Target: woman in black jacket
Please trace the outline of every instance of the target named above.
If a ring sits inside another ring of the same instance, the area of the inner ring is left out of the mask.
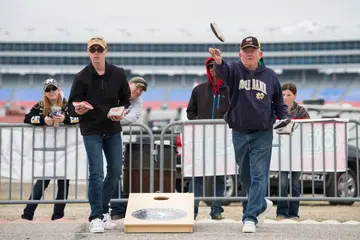
[[[57,81],[54,79],[46,79],[44,85],[43,100],[35,104],[27,115],[26,114],[23,122],[37,126],[56,126],[61,123],[68,124],[75,124],[79,122],[78,117],[70,117],[68,113],[68,107],[66,99],[62,97]],[[37,181],[33,188],[32,196],[31,194],[28,200],[40,200],[45,190],[48,186],[50,182],[50,179],[43,179]],[[60,179],[56,182],[58,183],[58,190],[56,200],[63,200],[68,198],[69,180]],[[54,204],[53,214],[51,219],[54,220],[61,219],[64,215],[65,204],[61,203]],[[27,204],[21,217],[27,220],[33,220],[34,213],[38,204]],[[54,113],[54,107],[58,107],[59,111]]]

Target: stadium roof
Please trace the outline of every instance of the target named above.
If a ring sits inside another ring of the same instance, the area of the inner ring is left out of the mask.
[[[130,1],[108,0],[99,1],[91,0],[38,0],[34,1],[13,0],[2,2],[0,10],[0,42],[74,42],[85,43],[90,36],[99,35],[103,36],[111,43],[199,43],[219,42],[210,31],[209,22],[217,22],[224,33],[227,42],[239,43],[240,39],[250,35],[258,37],[261,42],[287,42],[360,40],[360,0],[331,1],[327,0],[261,0],[250,2],[235,0],[216,1],[212,0],[184,0],[180,1],[162,0],[134,0]]]

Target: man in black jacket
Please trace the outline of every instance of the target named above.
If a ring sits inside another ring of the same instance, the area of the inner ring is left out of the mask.
[[[80,128],[88,158],[89,164],[89,187],[88,194],[91,211],[89,218],[90,224],[89,228],[91,232],[104,232],[104,229],[113,229],[117,226],[111,219],[109,212],[109,203],[113,192],[120,178],[122,170],[122,150],[121,127],[120,123],[121,117],[108,117],[109,110],[114,107],[123,106],[127,109],[130,104],[130,91],[124,70],[107,62],[105,58],[107,51],[107,42],[101,37],[93,37],[88,42],[88,53],[92,62],[76,75],[71,90],[69,100],[69,107],[74,102],[88,101],[93,107],[92,111],[84,107],[75,107],[75,115],[80,116]],[[104,151],[107,163],[107,173],[104,181],[103,159],[103,155],[102,151]]]
[[[198,85],[193,90],[187,109],[187,117],[189,120],[202,119],[222,119],[228,108],[229,104],[227,89],[223,82],[216,74],[213,68],[214,58],[208,58],[206,62],[206,72],[209,81]],[[217,220],[223,219],[222,214],[223,210],[221,201],[217,200],[212,202],[210,215],[212,219]],[[202,184],[203,177],[194,177],[194,191],[192,188],[193,183],[190,181],[190,191],[195,193],[195,197],[199,197],[202,192],[203,182]],[[220,197],[224,196],[225,187],[223,175],[216,177],[216,196]],[[194,209],[195,219],[198,213],[199,201],[195,201]]]

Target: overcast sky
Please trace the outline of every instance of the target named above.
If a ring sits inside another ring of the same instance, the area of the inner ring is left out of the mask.
[[[254,1],[232,0],[223,0],[219,1],[211,0],[133,0],[129,1],[111,0],[95,1],[90,0],[3,0],[0,9],[0,40],[12,37],[16,39],[36,37],[43,38],[56,32],[58,28],[65,28],[70,32],[72,37],[77,37],[91,34],[87,28],[96,28],[98,33],[107,34],[116,31],[120,34],[120,29],[125,28],[134,33],[144,32],[145,28],[161,28],[164,34],[171,35],[180,28],[188,28],[193,36],[209,30],[209,23],[213,21],[218,23],[226,36],[238,35],[239,29],[245,28],[247,32],[261,33],[268,28],[281,28],[281,31],[290,33],[304,21],[316,23],[315,27],[323,27],[329,25],[339,26],[343,29],[349,29],[351,35],[360,34],[360,0],[258,0]],[[30,36],[25,28],[35,28]]]

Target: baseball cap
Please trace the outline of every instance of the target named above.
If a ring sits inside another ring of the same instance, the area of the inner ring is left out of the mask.
[[[52,86],[56,86],[54,87],[59,88],[58,82],[54,79],[50,78],[48,80],[47,78],[44,82],[44,86],[43,89],[44,91],[47,87]]]
[[[261,48],[261,45],[257,38],[252,36],[247,36],[249,37],[244,38],[241,43],[240,46],[241,50],[247,47],[260,48]]]
[[[129,82],[130,83],[135,83],[136,87],[143,87],[144,89],[144,91],[146,91],[148,86],[147,82],[142,78],[140,77],[134,77],[130,79]]]
[[[95,36],[91,38],[88,41],[88,48],[89,48],[94,45],[99,45],[105,49],[107,48],[107,44],[104,38],[99,36]]]

